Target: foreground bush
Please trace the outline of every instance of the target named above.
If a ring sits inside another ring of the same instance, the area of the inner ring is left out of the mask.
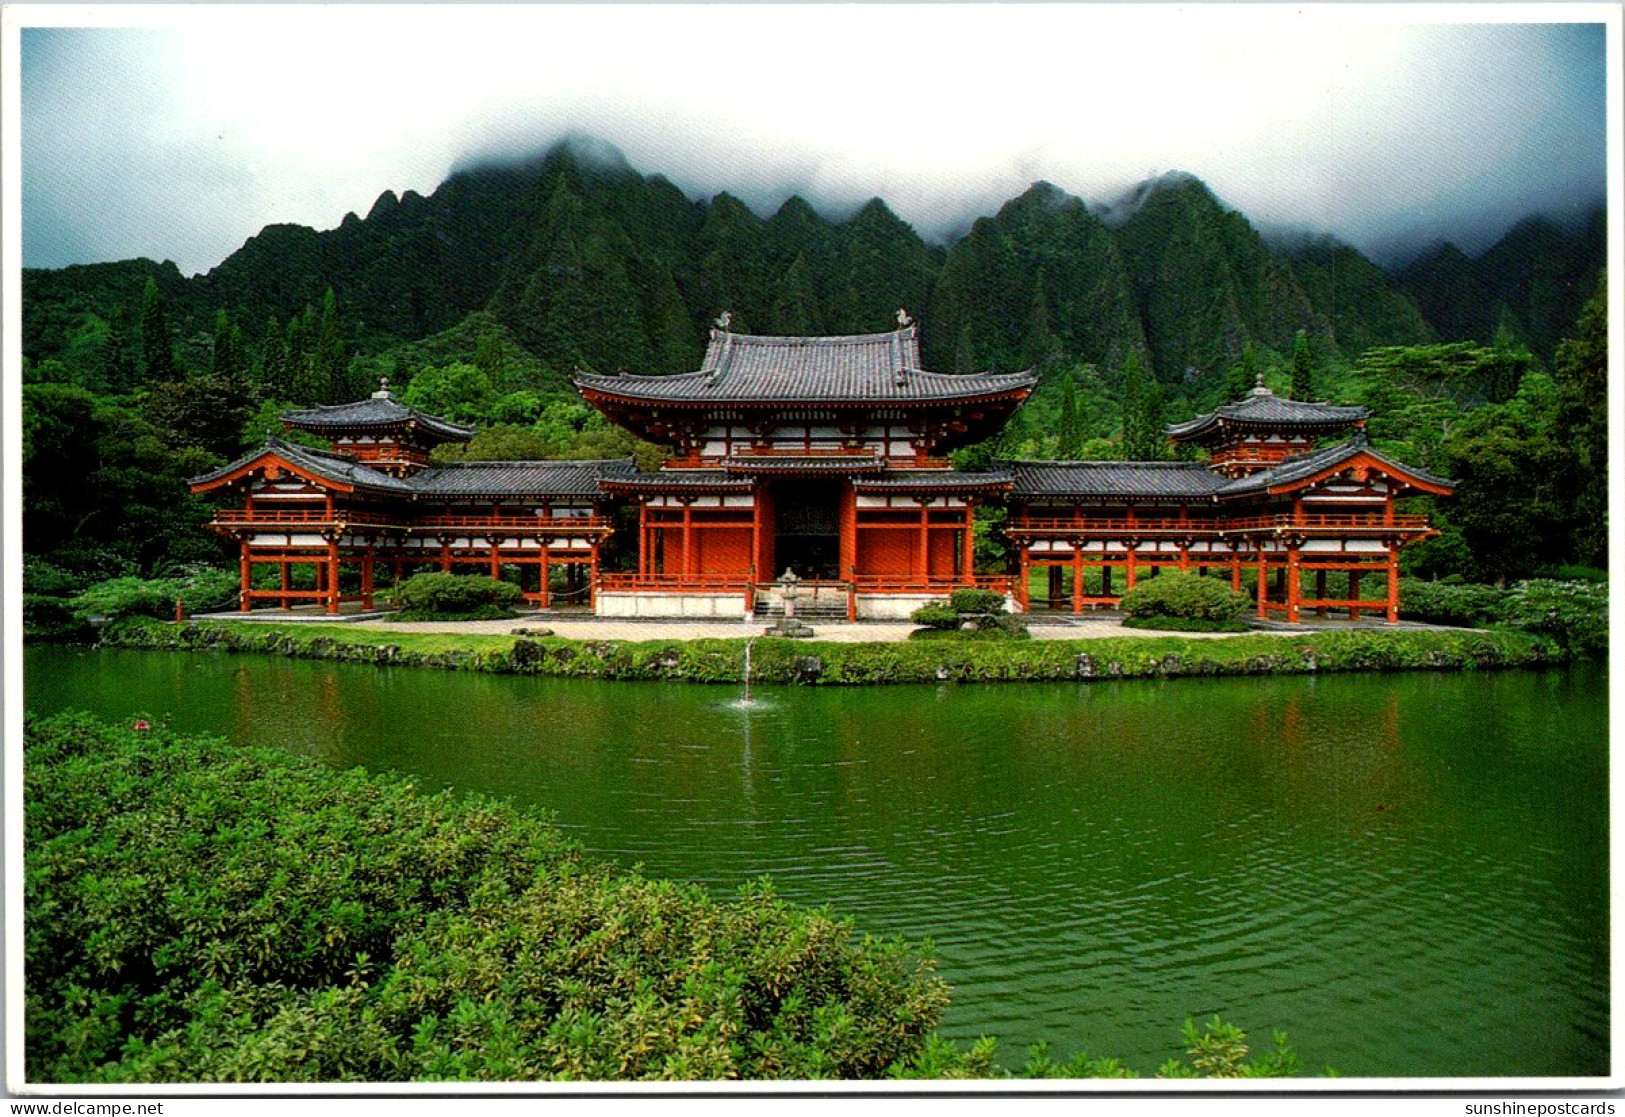
[[[900,943],[855,937],[846,921],[781,903],[766,885],[748,887],[734,903],[713,902],[701,890],[618,873],[586,860],[545,821],[498,804],[417,793],[408,782],[328,769],[281,753],[102,724],[71,715],[28,723],[25,731],[27,1070],[31,1081],[306,1081],[434,1079],[875,1077],[916,1053],[947,1005],[947,989],[926,959]]]
[[[1505,591],[1490,585],[1436,582],[1402,577],[1399,585],[1401,614],[1405,619],[1434,624],[1461,626],[1482,626],[1503,620]]]
[[[1189,572],[1173,572],[1169,571],[1137,583],[1136,587],[1122,597],[1119,608],[1128,616],[1137,618],[1166,617],[1219,622],[1233,620],[1247,608],[1247,599],[1232,590],[1227,582]]]
[[[437,572],[418,574],[404,580],[392,593],[393,600],[407,613],[429,616],[507,616],[522,597],[521,589],[512,583],[477,575],[458,575]]]

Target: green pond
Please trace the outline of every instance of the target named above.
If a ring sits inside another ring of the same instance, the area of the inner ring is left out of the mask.
[[[1220,1013],[1261,1039],[1283,1028],[1307,1064],[1355,1076],[1605,1075],[1609,1069],[1607,674],[1594,666],[1555,671],[847,689],[757,688],[755,705],[740,709],[738,688],[548,680],[199,653],[127,652],[41,647],[26,651],[26,704],[39,712],[75,706],[122,719],[139,713],[247,743],[276,745],[339,765],[408,772],[430,787],[451,786],[545,807],[590,850],[653,875],[698,881],[721,896],[766,873],[786,897],[850,915],[859,929],[930,940],[955,996],[943,1030],[955,1039],[996,1034],[1007,1063],[1041,1040],[1058,1052],[1121,1056],[1145,1073],[1177,1050],[1182,1021]]]

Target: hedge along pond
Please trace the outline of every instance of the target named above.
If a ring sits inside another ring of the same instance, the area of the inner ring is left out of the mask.
[[[1586,1075],[1606,1072],[1608,1048],[1606,676],[1590,663],[1546,671],[1423,671],[1222,678],[1110,679],[1099,640],[1092,680],[1019,686],[764,687],[746,709],[735,684],[705,687],[495,674],[513,647],[438,646],[427,636],[380,659],[442,656],[455,671],[409,670],[286,656],[31,647],[25,684],[31,709],[86,708],[110,717],[170,718],[176,727],[317,756],[336,766],[406,771],[430,789],[448,786],[548,808],[591,852],[724,895],[765,872],[788,901],[829,906],[864,930],[932,940],[954,997],[942,1030],[958,1040],[996,1034],[1006,1059],[1043,1040],[1059,1051],[1117,1055],[1146,1068],[1177,1052],[1177,1023],[1220,1013],[1258,1037],[1284,1028],[1308,1067],[1333,1065],[1346,1075]],[[1528,638],[1466,633],[1377,633],[1386,643],[1423,635],[1467,642],[1418,646],[1440,655],[1542,647]],[[566,648],[580,661],[632,666],[678,651],[536,641],[541,663]],[[1248,637],[1222,641],[1244,665],[1260,654],[1334,656],[1335,644]],[[823,676],[849,670],[834,646],[788,645],[781,659],[761,640],[755,666],[826,654]],[[675,660],[737,670],[741,642],[696,643]],[[1023,643],[1076,672],[1078,650]],[[1161,674],[1169,669],[1158,641],[1132,640]],[[908,665],[921,648],[890,644],[891,663]],[[323,640],[323,634],[262,632],[263,639]]]

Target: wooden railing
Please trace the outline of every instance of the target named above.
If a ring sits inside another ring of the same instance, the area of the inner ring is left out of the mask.
[[[1126,535],[1148,533],[1219,535],[1231,532],[1277,529],[1314,530],[1350,529],[1379,530],[1383,529],[1424,530],[1428,527],[1427,517],[1418,515],[1385,515],[1378,512],[1358,514],[1279,514],[1266,516],[1184,521],[1173,518],[1144,519],[1061,517],[1017,517],[1008,522],[1005,529],[1007,533],[1046,532],[1065,532],[1104,535]]]
[[[347,523],[376,525],[399,524],[399,517],[390,517],[380,513],[340,509],[333,510],[304,508],[217,509],[213,521],[220,524],[274,524],[278,523],[321,524]]]
[[[563,533],[579,532],[592,533],[611,530],[613,525],[607,518],[595,516],[548,516],[505,514],[488,515],[432,514],[413,518],[409,525],[413,529],[452,529],[478,531],[493,529],[514,530],[534,529]]]
[[[690,592],[699,593],[746,592],[752,588],[752,583],[748,576],[738,576],[663,574],[601,573],[599,577],[600,591],[621,592]]]
[[[412,517],[360,510],[307,508],[250,508],[216,510],[214,522],[221,525],[265,525],[284,524],[319,525],[348,524],[391,527],[408,531],[434,531],[455,530],[477,533],[495,530],[510,531],[534,531],[558,534],[597,534],[611,531],[613,526],[608,518],[597,516],[578,516],[570,517],[505,514],[490,515],[435,514]]]
[[[855,575],[853,583],[858,593],[935,593],[946,594],[958,588],[974,588],[991,590],[1002,593],[1010,593],[1013,579],[1007,575],[944,575],[931,576],[905,575]]]

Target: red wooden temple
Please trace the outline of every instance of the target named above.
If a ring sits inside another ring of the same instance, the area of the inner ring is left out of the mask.
[[[1304,611],[1375,612],[1397,621],[1398,552],[1405,544],[1433,533],[1424,517],[1396,513],[1395,500],[1417,493],[1449,494],[1451,483],[1391,460],[1366,444],[1366,409],[1286,400],[1259,386],[1246,398],[1167,429],[1170,439],[1207,450],[1206,462],[1000,462],[982,473],[954,470],[946,453],[994,435],[1035,386],[1033,373],[945,375],[921,368],[916,326],[903,315],[895,332],[835,337],[760,337],[714,328],[701,369],[675,376],[577,376],[576,389],[612,421],[674,452],[658,471],[638,471],[630,461],[431,462],[435,445],[472,438],[473,431],[405,407],[385,387],[365,401],[289,412],[284,424],[328,438],[332,449],[320,451],[280,440],[192,482],[193,491],[236,493],[241,506],[218,510],[211,526],[239,542],[243,608],[315,602],[334,613],[349,599],[373,607],[375,567],[384,562],[396,579],[423,568],[517,576],[528,600],[541,607],[578,604],[606,616],[739,616],[775,605],[779,571],[797,572],[799,612],[858,619],[900,618],[954,588],[973,586],[1005,592],[1017,608],[1077,611],[1114,603],[1141,578],[1170,567],[1222,574],[1238,588],[1252,570],[1259,615],[1297,623]],[[989,503],[1009,508],[1004,530],[1018,558],[1009,574],[977,574],[974,559],[974,510]],[[603,560],[615,532],[614,509],[636,508],[635,569],[605,570]],[[291,570],[313,565],[315,588],[295,588]]]

